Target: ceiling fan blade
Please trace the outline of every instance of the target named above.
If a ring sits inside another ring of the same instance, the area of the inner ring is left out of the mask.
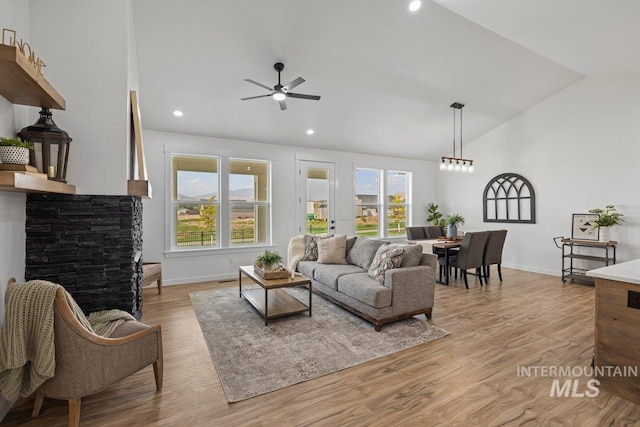
[[[312,100],[320,100],[321,97],[320,96],[312,95],[301,94],[288,92],[286,95],[289,97],[296,98]]]
[[[279,100],[280,109],[282,110],[286,110],[287,108],[286,102],[285,100],[281,100],[280,102]]]
[[[306,81],[303,78],[299,77],[298,78],[292,81],[286,85],[282,88],[284,91],[288,91],[301,84]]]
[[[268,86],[262,84],[250,79],[244,79],[244,81],[248,82],[266,89],[270,91],[274,90],[273,89],[272,87],[268,87]]]
[[[265,97],[269,97],[273,95],[271,94],[267,94],[265,95],[255,96],[251,97],[241,98],[241,100],[248,100],[260,98]]]

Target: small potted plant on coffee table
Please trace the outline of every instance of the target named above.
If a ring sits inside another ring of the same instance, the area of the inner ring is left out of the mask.
[[[255,261],[254,264],[255,269],[259,275],[266,279],[284,278],[288,276],[288,272],[281,264],[283,260],[282,256],[276,251],[265,250],[265,252],[258,256]]]
[[[6,138],[2,137],[0,140],[0,162],[11,164],[29,164],[29,151],[34,149],[33,144],[27,141],[22,141],[19,137],[13,138]]]

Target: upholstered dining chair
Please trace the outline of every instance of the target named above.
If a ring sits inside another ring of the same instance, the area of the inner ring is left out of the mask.
[[[407,227],[405,228],[407,236],[407,240],[426,240],[427,238],[425,230],[425,227],[421,226],[410,226],[412,227]]]
[[[507,234],[507,230],[489,230],[488,238],[485,247],[483,261],[483,266],[485,281],[487,281],[490,276],[490,266],[496,263],[499,279],[502,282],[501,267],[502,253]]]
[[[101,391],[122,379],[153,363],[156,389],[161,391],[163,378],[163,357],[161,327],[157,325],[151,327],[137,321],[127,321],[116,328],[108,339],[95,334],[83,326],[75,316],[66,298],[63,288],[56,289],[54,304],[54,324],[55,370],[54,376],[42,384],[37,390],[32,417],[36,417],[39,413],[45,397],[69,401],[69,418],[68,425],[77,427],[79,423],[81,398]]]
[[[425,227],[424,227],[427,240],[428,239],[435,239],[439,237],[443,237],[446,235],[444,229],[444,227],[440,226],[427,226]]]
[[[466,232],[459,250],[457,254],[450,256],[449,260],[450,266],[444,266],[444,268],[454,267],[461,270],[461,274],[464,280],[465,286],[468,289],[467,269],[475,268],[475,274],[477,275],[481,285],[483,285],[482,279],[483,277],[482,269],[483,265],[483,257],[486,241],[488,237],[488,232],[484,231],[480,232]],[[441,265],[445,262],[445,257],[439,257],[439,261]]]

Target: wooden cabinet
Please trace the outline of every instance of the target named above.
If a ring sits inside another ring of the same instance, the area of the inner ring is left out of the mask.
[[[555,238],[556,244],[562,251],[562,281],[566,282],[567,279],[580,281],[585,283],[594,284],[594,279],[586,274],[586,268],[579,267],[575,265],[575,260],[582,260],[602,262],[606,266],[616,263],[616,251],[617,241],[602,242],[562,238]],[[602,255],[595,255],[582,250],[586,248],[591,248],[599,251]],[[561,245],[557,244],[560,239]]]
[[[587,272],[595,277],[596,306],[595,313],[595,352],[594,356],[595,378],[600,381],[600,388],[622,397],[640,405],[640,350],[638,346],[640,339],[640,260],[635,260]],[[616,373],[613,368],[619,368]]]
[[[28,58],[21,54],[17,48],[0,44],[0,95],[15,104],[64,110],[66,106],[65,100],[29,62]],[[52,193],[75,194],[75,186],[64,183],[10,171],[0,171],[0,191],[7,191],[27,193]]]

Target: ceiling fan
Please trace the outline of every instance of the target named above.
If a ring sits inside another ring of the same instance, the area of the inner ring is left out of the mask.
[[[286,100],[287,97],[312,100],[319,100],[321,96],[301,94],[291,92],[289,91],[305,81],[303,78],[299,77],[284,86],[281,83],[281,73],[285,65],[279,62],[274,64],[274,68],[278,73],[278,83],[272,88],[250,79],[244,79],[245,81],[261,87],[272,92],[270,94],[241,98],[241,100],[247,100],[271,96],[272,97],[279,102],[280,108],[282,110],[287,110]]]

